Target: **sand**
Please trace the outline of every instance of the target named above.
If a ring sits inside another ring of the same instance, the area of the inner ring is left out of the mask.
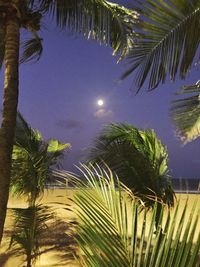
[[[69,222],[77,220],[74,213],[66,208],[71,203],[70,199],[73,198],[73,195],[76,189],[49,189],[51,190],[46,190],[40,202],[51,207],[52,207],[56,215],[57,222],[50,222],[49,225],[48,231],[42,239],[42,246],[41,253],[40,257],[35,266],[38,267],[61,267],[65,266],[72,267],[77,267],[81,265],[74,259],[74,255],[76,255],[76,248],[71,227],[69,227]],[[5,228],[5,233],[0,251],[0,267],[22,267],[24,258],[21,256],[16,256],[13,251],[8,249],[13,220],[12,217],[10,208],[15,208],[26,207],[25,199],[23,198],[10,197],[8,205],[8,211]],[[188,208],[187,212],[189,213],[192,207],[193,203],[197,200],[200,207],[200,195],[194,194],[177,194],[177,198],[181,200],[181,204],[180,208],[183,208],[187,198],[189,196]],[[196,240],[200,230],[200,222],[197,227],[195,235]],[[181,213],[181,209],[179,215],[179,217]],[[74,206],[71,207],[73,210]]]

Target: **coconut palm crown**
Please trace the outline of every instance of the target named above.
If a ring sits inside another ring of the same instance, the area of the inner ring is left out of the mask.
[[[91,38],[99,41],[112,47],[115,53],[118,53],[121,57],[129,49],[132,42],[132,38],[134,34],[132,30],[133,25],[136,23],[138,16],[138,12],[130,10],[117,4],[102,0],[21,0],[9,0],[7,1],[0,1],[0,21],[1,27],[0,56],[0,63],[2,64],[5,56],[6,34],[6,23],[14,17],[18,20],[18,27],[29,32],[30,34],[30,38],[23,38],[23,34],[20,35],[22,43],[22,54],[20,60],[21,62],[28,61],[33,59],[38,60],[42,53],[42,39],[39,35],[42,27],[42,22],[47,16],[61,29],[65,31],[69,31],[75,34],[82,34],[87,39]]]
[[[93,163],[98,163],[100,166],[105,163],[117,174],[120,180],[145,202],[146,206],[152,206],[156,198],[166,203],[170,206],[174,204],[174,193],[171,184],[168,166],[168,154],[166,149],[158,139],[154,131],[152,130],[139,130],[130,124],[111,123],[105,127],[96,139],[93,146],[89,151],[88,160]]]

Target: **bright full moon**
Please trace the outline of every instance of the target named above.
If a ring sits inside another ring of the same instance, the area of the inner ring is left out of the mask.
[[[99,99],[97,102],[98,105],[101,106],[105,103],[104,102],[102,99]]]

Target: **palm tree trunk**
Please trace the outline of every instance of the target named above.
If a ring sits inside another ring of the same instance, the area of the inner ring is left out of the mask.
[[[19,63],[19,46],[20,34],[19,21],[13,14],[10,18],[8,17],[6,24],[6,32],[5,55],[4,59],[5,63],[4,84],[4,98],[3,103],[2,122],[0,130],[0,244],[2,239],[3,234],[3,230],[6,216],[6,212],[9,193],[10,178],[11,170],[11,161],[15,130],[16,119],[18,99],[18,85],[19,75],[18,71]]]
[[[27,258],[27,266],[25,267],[31,267],[31,258],[29,258],[31,257]]]

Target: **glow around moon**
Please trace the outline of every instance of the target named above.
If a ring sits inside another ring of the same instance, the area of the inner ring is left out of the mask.
[[[102,99],[98,99],[97,102],[98,107],[99,106],[103,106],[104,105],[104,101]]]

